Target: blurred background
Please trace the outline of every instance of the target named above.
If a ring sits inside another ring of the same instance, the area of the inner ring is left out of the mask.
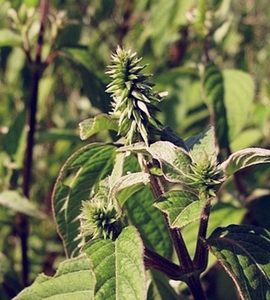
[[[78,0],[18,0],[6,1],[0,0],[0,299],[12,299],[26,285],[30,284],[41,271],[51,276],[64,256],[61,240],[57,233],[51,207],[51,199],[53,188],[61,167],[70,155],[89,141],[80,141],[78,123],[99,113],[110,111],[110,97],[104,91],[110,80],[105,73],[111,55],[119,45],[136,52],[147,65],[146,72],[152,74],[156,92],[168,91],[168,96],[160,105],[159,119],[164,125],[168,125],[184,139],[200,132],[210,123],[217,123],[220,116],[211,110],[205,89],[203,74],[207,65],[213,63],[225,79],[224,91],[237,89],[240,84],[242,89],[234,94],[240,107],[228,124],[230,131],[235,125],[240,128],[224,141],[222,136],[218,137],[221,160],[234,151],[252,146],[270,148],[270,8],[268,0]],[[269,211],[269,187],[270,181],[269,168],[263,166],[242,172],[236,181],[229,182],[220,196],[225,201],[236,204],[239,208],[238,221],[261,226],[270,230]],[[237,299],[228,277],[215,265],[205,277],[205,285],[209,292],[209,299]],[[248,76],[248,81],[229,82],[227,69],[240,71]],[[115,136],[107,131],[91,137],[90,141],[106,142],[114,140]],[[242,92],[250,88],[251,92],[246,95]],[[227,104],[225,91],[221,96]]]

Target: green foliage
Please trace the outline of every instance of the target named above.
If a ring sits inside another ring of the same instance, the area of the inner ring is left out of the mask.
[[[268,22],[269,6],[266,0],[252,4],[244,0],[132,1],[79,1],[18,0],[0,2],[0,246],[0,298],[4,300],[49,298],[66,299],[174,299],[185,298],[226,300],[226,285],[233,284],[237,287],[234,299],[269,299],[269,224],[268,219],[270,143],[269,127],[270,113],[269,68]],[[224,269],[229,276],[224,277],[219,269]]]
[[[207,240],[207,244],[210,248],[210,250],[217,258],[233,279],[239,292],[241,299],[270,299],[269,264],[269,232],[264,229],[252,226],[244,226],[230,225],[230,226],[216,229]]]
[[[42,274],[38,276],[32,286],[27,288],[14,299],[42,299],[46,298],[55,299],[90,299],[94,297],[94,288],[96,281],[95,275],[94,274],[90,267],[91,265],[85,254],[65,261],[60,264],[57,272],[54,277],[51,278]]]

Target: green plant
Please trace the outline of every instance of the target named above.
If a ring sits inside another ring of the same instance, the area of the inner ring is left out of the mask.
[[[270,299],[270,266],[269,261],[270,253],[269,232],[265,229],[249,225],[236,225],[232,224],[215,228],[215,223],[223,211],[238,211],[230,204],[219,204],[217,195],[226,181],[240,170],[251,166],[270,162],[270,151],[262,148],[249,148],[231,153],[225,161],[219,162],[215,134],[220,139],[218,144],[226,143],[227,131],[216,121],[216,134],[213,126],[209,126],[202,133],[184,140],[179,137],[168,127],[163,127],[154,114],[157,110],[156,103],[162,100],[161,95],[153,91],[148,74],[142,74],[143,67],[134,53],[118,48],[112,59],[108,73],[113,78],[106,91],[112,94],[112,113],[102,114],[79,123],[81,139],[85,139],[102,130],[115,130],[120,138],[116,143],[90,143],[73,154],[63,166],[54,189],[53,200],[54,214],[59,233],[62,238],[67,258],[61,265],[53,278],[40,274],[33,284],[20,293],[15,299],[40,299],[50,297],[77,299],[152,299],[178,299],[180,293],[170,285],[169,280],[185,282],[194,299],[206,299],[200,277],[207,268],[209,252],[216,258],[233,280],[241,299]],[[216,111],[215,117],[221,108],[216,106],[216,89],[213,89],[213,80],[220,76],[216,67],[210,64],[205,68],[202,78],[206,96]],[[186,229],[194,225],[198,231],[196,237],[191,243],[195,250],[192,256],[189,244],[185,241]]]

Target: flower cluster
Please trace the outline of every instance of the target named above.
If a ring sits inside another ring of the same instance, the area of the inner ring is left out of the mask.
[[[193,162],[190,167],[192,172],[192,174],[188,176],[193,179],[192,180],[192,185],[197,187],[199,191],[205,192],[205,191],[211,196],[215,196],[215,187],[220,185],[223,179],[223,173],[216,161],[216,160],[213,161],[209,159],[206,153],[204,154],[199,162]]]
[[[80,227],[80,236],[85,238],[89,236],[91,240],[92,239],[100,237],[105,239],[109,238],[113,240],[119,235],[123,226],[121,218],[121,212],[119,212],[118,207],[113,200],[106,192],[106,188],[103,184],[100,188],[99,192],[90,200],[82,201],[82,205],[80,217],[81,226]]]
[[[140,59],[136,57],[136,53],[124,50],[118,47],[115,54],[112,55],[112,65],[108,67],[109,71],[106,73],[112,78],[112,82],[107,87],[106,93],[107,92],[112,94],[113,102],[112,101],[113,110],[111,113],[112,117],[118,120],[119,129],[118,130],[118,134],[126,138],[126,145],[142,139],[148,146],[150,134],[155,134],[160,132],[160,123],[154,116],[155,112],[158,110],[156,106],[162,99],[161,94],[157,93],[152,90],[153,84],[148,81],[150,74],[139,74],[147,65],[139,65]]]

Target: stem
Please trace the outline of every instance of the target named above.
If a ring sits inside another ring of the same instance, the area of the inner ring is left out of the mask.
[[[206,299],[201,283],[199,276],[200,275],[192,275],[192,276],[188,278],[187,282],[186,282],[193,296],[194,300],[206,300]]]
[[[183,274],[183,270],[182,270],[181,266],[177,265],[154,251],[146,247],[144,252],[145,254],[145,266],[147,267],[151,267],[162,272],[167,275],[170,279],[177,280],[182,280],[182,278],[185,278],[185,274]]]
[[[200,218],[200,223],[198,233],[197,243],[195,253],[194,259],[193,261],[194,267],[198,272],[200,274],[206,269],[208,261],[208,252],[207,248],[203,245],[201,239],[205,239],[206,237],[210,211],[211,207],[210,200],[209,201],[204,207],[201,213]]]
[[[169,224],[169,221],[167,215],[163,213],[172,241],[174,245],[179,262],[184,270],[188,273],[192,271],[193,269],[193,264],[185,244],[184,240],[180,231],[176,228],[171,228]],[[164,195],[165,192],[160,179],[157,177],[150,175],[150,181],[153,193],[154,193],[155,198],[159,198],[160,196]]]
[[[191,259],[186,246],[185,242],[181,233],[179,229],[170,227],[167,215],[163,214],[165,218],[171,237],[176,252],[180,263],[178,276],[172,276],[170,273],[170,278],[184,281],[188,286],[193,296],[194,300],[206,300],[204,293],[200,280],[200,276],[201,272],[196,272],[197,270],[193,267],[197,264],[202,270],[207,264],[207,249],[200,243],[199,238],[205,238],[206,234],[209,216],[210,208],[210,202],[205,206],[201,216],[201,220],[199,229],[197,246],[196,251],[194,262]],[[151,175],[147,166],[146,165],[145,169],[150,175],[150,182],[155,198],[159,198],[161,196],[165,193],[161,180],[157,177]],[[164,270],[162,265],[157,263],[164,260],[156,260],[155,257],[152,257],[152,261],[150,258],[149,266],[155,267],[157,269],[164,272],[166,275],[166,270]],[[168,264],[164,262],[165,266]]]
[[[27,127],[28,127],[27,144],[24,157],[23,178],[22,189],[23,187],[23,193],[25,197],[29,198],[29,194],[31,181],[31,174],[33,158],[34,138],[36,127],[36,119],[38,96],[38,92],[39,82],[45,67],[41,60],[42,48],[44,41],[44,37],[47,13],[48,13],[49,0],[41,0],[40,8],[41,10],[41,18],[40,29],[37,41],[35,61],[31,62],[31,66],[33,69],[32,78],[30,99],[27,110],[28,114]],[[20,238],[21,242],[22,260],[22,277],[23,285],[28,286],[29,269],[28,246],[29,225],[28,218],[24,215],[18,213],[18,225]],[[27,54],[29,49],[25,49]]]

